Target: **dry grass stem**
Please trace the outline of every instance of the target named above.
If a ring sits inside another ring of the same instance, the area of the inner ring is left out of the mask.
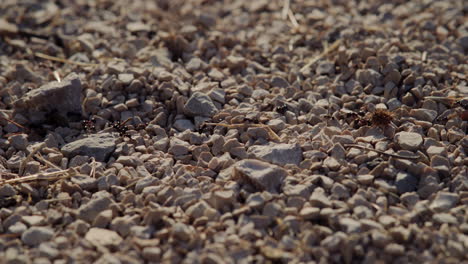
[[[5,180],[1,182],[0,181],[0,186],[2,186],[6,184],[16,184],[33,181],[38,181],[42,180],[49,181],[53,181],[61,179],[69,178],[74,175],[77,174],[75,170],[77,168],[69,168],[69,169],[51,172],[45,173],[39,173],[23,177],[21,177],[13,179]]]
[[[331,45],[327,48],[320,54],[315,57],[304,66],[302,67],[300,71],[302,72],[321,59],[329,53],[333,51],[339,47],[342,42],[342,39],[338,39]]]
[[[58,169],[60,170],[62,169],[58,166],[47,160],[39,153],[37,153],[37,154],[33,156],[48,166],[52,168]]]
[[[48,55],[43,53],[37,52],[36,52],[33,54],[37,57],[53,61],[62,62],[62,63],[76,65],[84,67],[93,66],[98,66],[99,64],[90,63],[86,63],[73,61],[66,59]]]
[[[403,159],[416,160],[420,158],[420,156],[419,155],[409,156],[404,156],[402,155],[389,153],[382,151],[366,147],[361,145],[355,144],[344,144],[344,148],[345,147],[357,148],[369,151],[371,151],[384,155],[396,158]]]
[[[290,8],[290,0],[284,0],[284,2],[282,12],[282,19],[286,19],[288,15]]]

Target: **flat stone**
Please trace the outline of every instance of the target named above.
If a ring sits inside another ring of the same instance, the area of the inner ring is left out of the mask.
[[[134,156],[119,156],[116,161],[117,162],[125,166],[136,167],[142,165],[143,165],[143,161],[138,157]]]
[[[320,209],[316,207],[304,207],[299,213],[299,214],[303,219],[308,220],[317,219],[320,215]]]
[[[256,158],[264,160],[268,162],[282,166],[288,164],[292,164],[299,165],[302,160],[302,152],[301,147],[297,144],[279,144],[274,143],[267,145],[257,145],[253,146],[248,149],[248,153],[254,155]]]
[[[395,138],[397,142],[397,143],[402,149],[407,150],[414,151],[419,149],[423,142],[423,139],[421,135],[417,133],[411,132],[400,132],[395,135]]]
[[[441,212],[450,210],[452,208],[458,203],[459,199],[459,195],[455,193],[445,192],[439,192],[434,199],[429,207],[433,210],[437,212]]]
[[[54,233],[52,228],[46,227],[31,227],[22,234],[21,239],[23,243],[29,246],[36,246],[44,242],[49,240],[53,237]]]
[[[13,186],[9,184],[6,184],[0,187],[0,197],[8,197],[16,195],[16,190]]]
[[[137,181],[135,188],[135,193],[141,193],[143,189],[149,186],[152,186],[156,184],[159,180],[158,178],[151,176],[147,176],[149,177],[144,177],[144,178]]]
[[[195,126],[191,120],[185,119],[179,119],[175,121],[173,125],[174,128],[181,132],[183,132],[187,130],[191,131],[195,131]]]
[[[443,156],[447,156],[447,152],[445,148],[445,147],[432,146],[428,147],[428,148],[426,152],[430,158],[436,155]]]
[[[233,166],[233,178],[251,184],[257,188],[261,190],[265,190],[271,192],[278,192],[284,180],[288,174],[287,171],[280,167],[269,163],[257,160],[251,159],[245,159],[235,163]]]
[[[278,76],[276,76],[271,79],[271,86],[273,87],[286,88],[290,85],[288,81],[282,77]]]
[[[160,259],[162,252],[162,250],[158,247],[145,247],[142,251],[142,255],[145,260],[150,261],[157,261]]]
[[[76,73],[71,73],[60,82],[54,81],[41,86],[28,92],[19,99],[13,103],[16,111],[24,111],[31,114],[31,116],[39,116],[34,114],[37,112],[41,112],[50,113],[55,111],[61,115],[65,115],[68,113],[74,113],[81,114],[82,112],[81,100],[82,96],[81,94],[82,88],[80,79]],[[30,120],[34,122],[45,121],[46,117],[38,117],[39,120]]]
[[[98,192],[93,194],[92,199],[87,203],[82,205],[78,210],[78,216],[79,218],[89,222],[92,222],[99,213],[109,208],[109,207],[113,202],[111,198],[111,194],[106,191],[100,191]]]
[[[445,224],[443,223],[451,224],[455,225],[458,224],[458,221],[456,217],[450,214],[446,213],[437,213],[432,216],[432,219],[436,222],[440,224]]]
[[[426,109],[411,109],[410,114],[410,116],[415,118],[418,120],[424,121],[433,122],[437,116],[437,111]]]
[[[74,141],[67,144],[63,146],[61,150],[63,154],[69,158],[71,158],[77,155],[81,155],[85,156],[94,157],[97,161],[104,162],[108,159],[111,154],[115,149],[115,138],[109,133],[104,133],[102,134],[93,134],[85,138]]]
[[[201,92],[195,92],[188,100],[184,106],[183,110],[185,115],[195,117],[193,116],[198,116],[211,117],[216,114],[218,110],[209,96]]]
[[[105,247],[116,247],[123,241],[122,237],[117,234],[117,232],[106,229],[98,228],[94,227],[89,229],[85,236],[85,239],[89,241],[94,244],[94,243]]]

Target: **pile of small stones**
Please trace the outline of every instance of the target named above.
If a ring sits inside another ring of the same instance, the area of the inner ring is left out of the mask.
[[[460,263],[467,261],[468,239],[468,144],[466,115],[468,30],[467,6],[464,0],[444,1],[256,1],[149,0],[127,1],[30,1],[2,0],[0,6],[0,262],[5,263],[421,263]]]

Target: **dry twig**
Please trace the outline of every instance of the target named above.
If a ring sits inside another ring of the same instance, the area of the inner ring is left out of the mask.
[[[419,155],[411,156],[404,156],[402,155],[389,153],[382,151],[366,147],[361,145],[355,144],[344,144],[344,147],[359,148],[364,150],[376,152],[380,154],[396,158],[403,159],[416,160],[420,158],[420,156]]]

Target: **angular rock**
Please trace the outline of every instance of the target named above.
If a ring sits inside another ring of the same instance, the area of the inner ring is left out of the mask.
[[[419,120],[425,121],[432,122],[436,119],[437,115],[437,111],[433,110],[425,109],[420,108],[422,109],[412,109],[409,114],[413,117]]]
[[[265,190],[271,192],[278,192],[284,180],[288,175],[287,171],[280,167],[269,163],[257,160],[251,159],[246,159],[236,162],[233,166],[233,173],[232,177],[236,179],[252,185],[261,190]]]
[[[193,116],[198,116],[211,117],[216,114],[218,110],[209,96],[203,93],[199,92],[195,92],[188,100],[184,106],[183,110],[185,115],[195,117]]]
[[[411,192],[416,190],[419,181],[418,178],[406,172],[399,172],[396,177],[395,184],[398,192],[401,194],[408,192]]]
[[[15,135],[10,138],[10,142],[13,147],[18,150],[26,150],[26,148],[29,144],[28,140],[27,135],[23,134],[18,134],[20,135]]]
[[[85,238],[86,239],[92,243],[95,244],[106,247],[117,247],[123,240],[115,231],[99,228],[95,228],[93,227],[86,233]]]
[[[78,210],[78,216],[79,218],[89,222],[92,222],[99,213],[109,208],[109,207],[113,202],[111,198],[110,199],[111,194],[105,191],[99,191],[101,192],[94,193],[91,200],[87,203],[81,206]]]
[[[323,61],[318,64],[316,70],[317,75],[323,75],[327,74],[330,75],[335,73],[335,65],[333,62],[327,61]]]
[[[311,206],[321,208],[331,207],[332,205],[331,201],[325,193],[324,189],[320,188],[316,188],[312,194],[309,199]]]
[[[85,156],[94,157],[97,161],[104,162],[108,159],[111,154],[115,149],[115,138],[109,133],[105,133],[101,134],[93,134],[88,137],[71,142],[63,146],[61,150],[63,154],[69,158],[71,158],[77,155],[81,155]]]
[[[288,164],[293,164],[298,165],[302,160],[302,152],[301,147],[297,144],[270,144],[268,145],[257,145],[253,146],[248,149],[248,153],[254,155],[256,158],[264,160],[268,162],[282,166]]]
[[[55,111],[62,116],[66,116],[67,113],[82,114],[81,97],[82,97],[81,92],[82,88],[80,79],[76,73],[71,73],[60,82],[55,81],[46,84],[36,89],[29,91],[14,103],[15,110],[20,112],[24,111],[30,114],[25,116],[30,116],[32,122],[46,121],[46,116],[37,115],[37,112],[43,112],[47,114],[51,113]]]
[[[459,199],[459,195],[455,193],[445,192],[439,192],[434,199],[429,207],[436,212],[441,212],[450,210],[452,208],[458,203]]]
[[[0,187],[0,197],[8,197],[16,195],[17,192],[16,191],[14,187],[9,184],[6,184]]]
[[[357,80],[361,83],[362,86],[367,86],[365,85],[371,84],[375,86],[379,85],[381,81],[382,75],[378,72],[374,70],[370,69],[361,69],[356,71],[356,76]]]
[[[423,139],[421,135],[417,133],[411,132],[400,132],[395,135],[395,138],[397,142],[397,143],[402,149],[411,151],[418,150],[421,145],[422,145],[423,141]]]
[[[44,242],[49,240],[53,237],[54,233],[53,229],[48,227],[31,227],[22,234],[21,239],[23,243],[29,246],[36,246]]]

